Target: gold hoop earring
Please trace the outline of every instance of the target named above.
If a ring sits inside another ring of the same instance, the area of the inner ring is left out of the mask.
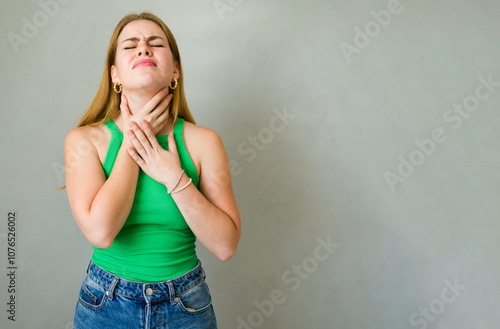
[[[172,81],[169,86],[171,90],[172,89],[173,90],[177,88],[178,84],[177,79],[173,78],[174,80],[174,86],[172,86]]]
[[[113,87],[114,91],[117,93],[121,93],[122,91],[122,85],[115,83],[114,82]]]

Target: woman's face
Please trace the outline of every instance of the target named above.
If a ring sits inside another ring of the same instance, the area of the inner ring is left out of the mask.
[[[117,45],[115,63],[111,68],[112,82],[122,84],[124,92],[133,90],[148,89],[156,91],[169,85],[173,78],[179,79],[179,72],[177,62],[174,63],[173,57],[166,36],[160,27],[154,22],[147,20],[136,20],[126,25],[119,36],[117,41]]]

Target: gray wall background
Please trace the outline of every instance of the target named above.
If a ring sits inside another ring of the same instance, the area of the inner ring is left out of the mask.
[[[499,197],[500,55],[500,2],[481,0],[268,1],[257,0],[183,1],[112,1],[44,0],[40,1],[2,1],[0,27],[1,155],[0,294],[0,328],[71,328],[78,293],[92,249],[74,222],[65,191],[54,192],[63,182],[63,141],[95,94],[102,73],[107,44],[117,21],[130,12],[151,11],[161,17],[175,34],[183,61],[188,101],[198,124],[216,130],[222,137],[233,166],[233,183],[244,226],[238,255],[223,264],[201,246],[197,250],[205,267],[220,328],[450,328],[473,329],[497,328],[500,321]],[[16,322],[7,320],[7,212],[16,211],[17,245]],[[11,43],[14,33],[21,44]],[[258,145],[248,143],[254,137]]]

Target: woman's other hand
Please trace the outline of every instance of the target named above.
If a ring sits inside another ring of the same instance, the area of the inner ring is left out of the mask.
[[[158,182],[172,189],[182,170],[175,142],[173,135],[173,131],[168,137],[168,152],[159,144],[151,127],[146,120],[140,120],[141,128],[134,122],[130,122],[129,129],[127,133],[134,147],[134,148],[129,147],[128,152],[132,158],[146,174]]]

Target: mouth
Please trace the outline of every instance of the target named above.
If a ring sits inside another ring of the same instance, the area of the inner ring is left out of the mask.
[[[133,68],[133,69],[137,67],[146,66],[157,66],[155,61],[154,61],[150,59],[142,59],[144,60],[139,60],[134,63]]]

